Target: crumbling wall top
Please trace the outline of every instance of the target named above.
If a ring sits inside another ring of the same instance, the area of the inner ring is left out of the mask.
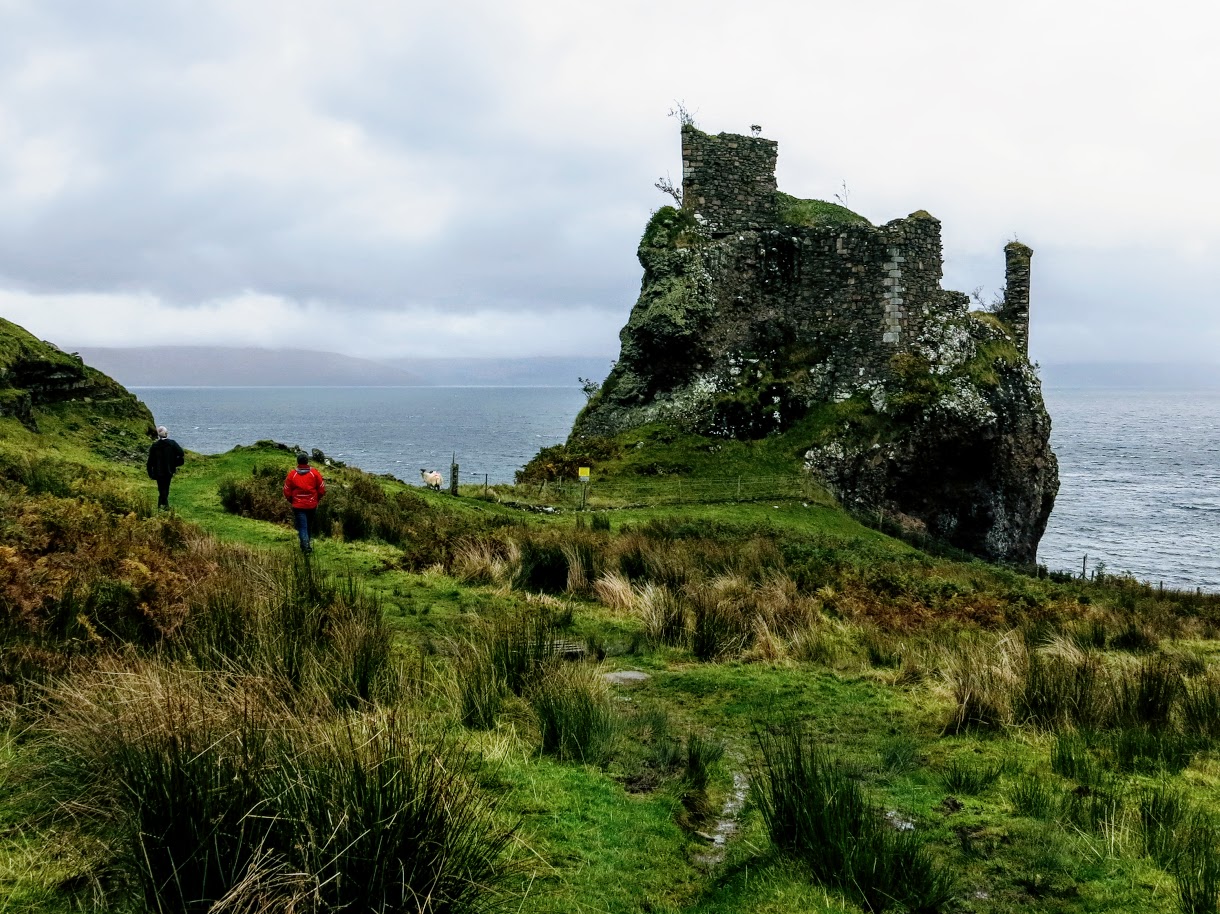
[[[683,207],[695,211],[713,234],[771,227],[777,220],[776,180],[775,173],[778,143],[764,138],[724,133],[712,136],[688,124],[682,127],[683,187]]]

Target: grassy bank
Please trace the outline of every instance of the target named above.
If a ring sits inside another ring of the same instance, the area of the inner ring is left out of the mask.
[[[1220,869],[1214,820],[1220,734],[1219,597],[1157,590],[1126,579],[1056,580],[922,550],[855,521],[814,489],[793,498],[645,507],[610,500],[587,512],[524,510],[545,492],[473,490],[456,499],[350,469],[331,468],[318,548],[306,566],[276,495],[292,455],[268,445],[190,459],[171,490],[172,514],[156,514],[140,461],[116,462],[62,424],[51,438],[0,419],[0,581],[4,734],[0,742],[0,911],[268,910],[730,912],[1214,910]],[[781,441],[760,453],[702,454],[654,430],[602,460],[607,474],[677,466],[692,478],[763,463],[793,472]]]

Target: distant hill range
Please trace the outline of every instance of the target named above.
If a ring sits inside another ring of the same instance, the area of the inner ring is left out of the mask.
[[[581,377],[601,381],[609,372],[612,359],[593,357],[479,358],[446,358],[375,360],[309,350],[185,346],[181,347],[83,347],[77,351],[84,361],[129,387],[182,386],[546,386],[576,387]]]

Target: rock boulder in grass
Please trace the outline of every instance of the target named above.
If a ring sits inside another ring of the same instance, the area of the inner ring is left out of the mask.
[[[15,419],[32,431],[40,431],[40,423],[49,418],[61,420],[63,429],[75,434],[106,456],[125,459],[142,459],[154,432],[153,418],[146,406],[117,382],[50,343],[39,340],[19,326],[0,318],[0,419]]]
[[[970,311],[967,295],[943,290],[940,221],[922,211],[877,227],[835,203],[796,200],[774,189],[775,143],[761,138],[723,134],[714,137],[683,126],[683,208],[663,207],[651,218],[638,249],[644,273],[640,296],[621,334],[620,360],[576,420],[570,443],[661,421],[706,436],[756,439],[782,432],[804,436],[803,460],[847,505],[890,513],[940,539],[990,560],[1032,563],[1058,489],[1057,461],[1049,445],[1050,424],[1036,373],[1027,356],[1030,249],[1017,242],[1007,245],[1006,293],[996,312]]]

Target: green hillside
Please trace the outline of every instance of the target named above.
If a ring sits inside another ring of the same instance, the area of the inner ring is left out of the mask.
[[[1125,578],[1038,577],[894,538],[846,514],[813,482],[789,493],[750,489],[750,479],[796,476],[800,457],[781,439],[713,447],[657,428],[602,444],[596,453],[543,452],[517,487],[469,487],[457,499],[349,468],[327,467],[320,540],[309,565],[301,559],[278,491],[293,455],[268,441],[212,457],[191,454],[171,491],[172,512],[155,513],[140,459],[147,412],[75,362],[97,395],[30,404],[29,416],[0,416],[0,907],[4,912],[310,910],[577,912],[1142,911],[1215,911],[1220,860],[1214,817],[1220,731],[1219,596],[1160,591]],[[582,512],[558,482],[588,460],[596,473]],[[1,326],[7,379],[32,344]],[[659,495],[678,478],[688,487],[680,504]],[[45,365],[70,373],[72,357],[49,353]]]

